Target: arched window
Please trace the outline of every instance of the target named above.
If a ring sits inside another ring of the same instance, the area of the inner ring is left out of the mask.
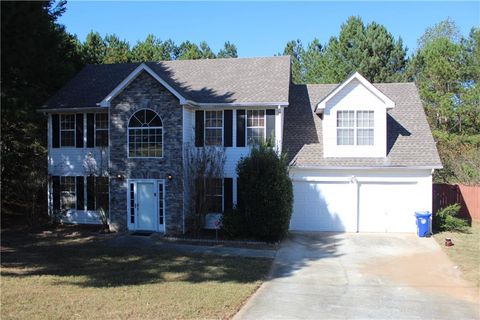
[[[129,157],[136,157],[145,158],[154,157],[158,158],[163,157],[163,129],[162,122],[158,114],[151,110],[147,109],[143,109],[133,114],[129,121],[128,128],[128,153]]]

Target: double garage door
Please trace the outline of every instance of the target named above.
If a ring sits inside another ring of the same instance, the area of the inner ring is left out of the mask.
[[[418,197],[417,183],[372,183],[328,182],[306,182],[294,181],[294,206],[289,230],[309,231],[383,232],[412,232],[416,231],[414,212],[420,210],[415,202]]]

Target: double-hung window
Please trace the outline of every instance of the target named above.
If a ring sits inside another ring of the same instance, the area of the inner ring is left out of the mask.
[[[205,111],[205,146],[219,146],[223,145],[223,111]]]
[[[104,147],[108,146],[108,114],[106,113],[96,113],[95,116],[95,145],[98,147]]]
[[[76,207],[76,186],[75,181],[76,181],[74,176],[60,176],[60,208],[64,210],[73,209]]]
[[[221,178],[215,178],[213,179],[206,179],[206,197],[208,209],[207,212],[210,213],[223,213],[223,186]]]
[[[346,111],[337,111],[337,145],[374,145],[374,111],[354,111],[348,110]]]
[[[254,145],[262,143],[265,139],[265,110],[247,110],[247,139],[248,145]]]
[[[337,111],[337,145],[354,145],[354,111]]]
[[[357,134],[357,145],[374,145],[374,111],[357,111],[357,120],[356,118]]]
[[[75,114],[63,114],[61,115],[60,116],[60,142],[62,147],[74,147],[75,145]]]

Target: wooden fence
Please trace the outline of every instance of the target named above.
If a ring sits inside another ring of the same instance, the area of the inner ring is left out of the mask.
[[[480,221],[480,186],[455,185],[443,184],[433,184],[433,212],[436,213],[440,209],[452,204],[457,203],[461,204],[461,209],[459,213],[459,217],[466,219],[470,222],[472,221]]]

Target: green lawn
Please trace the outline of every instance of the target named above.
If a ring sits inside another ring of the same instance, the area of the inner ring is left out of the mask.
[[[470,281],[478,287],[480,287],[480,222],[472,225],[469,233],[447,232],[436,233],[434,237],[454,263],[458,265],[466,279]],[[444,242],[445,238],[451,238],[455,245],[451,247],[445,247]]]
[[[160,319],[213,318],[222,319],[231,317],[258,287],[266,276],[272,261],[268,259],[254,259],[185,254],[151,248],[109,246],[112,236],[106,236],[60,233],[28,235],[17,232],[2,232],[1,307],[1,319],[76,319],[105,318]]]

